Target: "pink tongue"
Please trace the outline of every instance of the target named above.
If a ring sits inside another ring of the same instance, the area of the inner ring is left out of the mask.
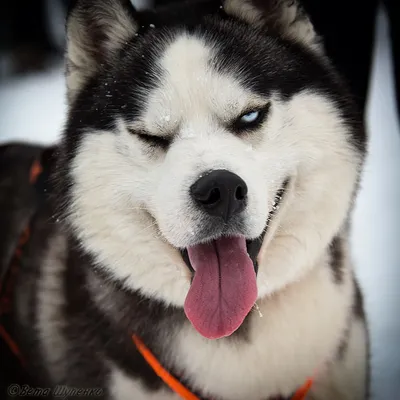
[[[195,271],[194,278],[184,304],[185,313],[197,331],[204,336],[210,339],[215,339],[231,335],[234,331],[238,329],[256,301],[257,295],[256,276],[253,263],[247,253],[245,238],[231,238],[225,237],[208,244],[200,244],[188,249],[189,259]]]

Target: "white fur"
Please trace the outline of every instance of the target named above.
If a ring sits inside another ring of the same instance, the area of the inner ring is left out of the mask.
[[[367,351],[367,336],[364,322],[354,319],[351,324],[347,350],[343,358],[335,363],[328,366],[315,381],[310,396],[310,400],[317,400],[321,399],[326,400],[366,400],[366,391],[365,393],[367,374],[366,376],[367,367],[366,362],[368,356]]]
[[[361,163],[361,159],[347,143],[348,131],[341,121],[337,110],[323,97],[311,92],[303,92],[297,95],[287,104],[278,109],[281,115],[271,119],[272,130],[276,127],[280,134],[271,142],[267,143],[268,149],[283,158],[287,167],[295,170],[295,181],[283,211],[277,217],[275,222],[280,224],[272,241],[264,241],[269,246],[263,246],[258,257],[259,261],[258,288],[260,297],[270,294],[299,277],[313,267],[333,236],[339,232],[347,215],[353,194],[354,184],[358,176]],[[286,119],[290,116],[290,122]]]
[[[180,397],[173,393],[165,389],[154,392],[148,391],[141,382],[132,379],[119,368],[116,365],[110,364],[109,384],[111,395],[111,399],[118,400],[178,400]]]
[[[43,258],[44,262],[41,268],[41,275],[38,280],[37,299],[37,317],[38,319],[36,328],[41,339],[40,343],[42,354],[44,358],[43,363],[48,366],[48,373],[54,380],[59,382],[65,378],[64,361],[67,354],[66,339],[62,332],[63,328],[67,325],[62,308],[65,304],[65,298],[63,278],[63,274],[66,267],[66,239],[63,235],[57,234],[49,241],[46,253]]]

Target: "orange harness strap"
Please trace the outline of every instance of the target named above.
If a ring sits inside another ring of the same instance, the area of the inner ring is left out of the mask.
[[[152,353],[145,345],[138,336],[134,335],[133,334],[132,338],[138,350],[149,365],[154,371],[164,382],[168,386],[183,399],[188,400],[199,400],[199,398],[191,392],[166,370],[162,366],[156,358]]]
[[[309,378],[296,392],[292,398],[291,400],[305,400],[307,395],[309,392],[313,384],[313,379],[311,378]]]
[[[157,359],[137,335],[133,335],[132,339],[137,349],[149,365],[153,370],[163,381],[172,391],[179,395],[182,399],[187,400],[201,400],[183,385],[164,368]],[[305,400],[307,395],[312,387],[313,381],[312,379],[308,379],[303,386],[299,388],[291,399],[292,400]]]

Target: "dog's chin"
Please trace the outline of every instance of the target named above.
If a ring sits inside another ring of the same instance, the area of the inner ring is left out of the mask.
[[[276,193],[272,207],[272,208],[268,216],[266,224],[262,232],[258,237],[251,239],[246,239],[246,243],[247,253],[253,263],[256,275],[258,271],[258,267],[257,258],[259,253],[265,236],[268,230],[268,227],[279,212],[280,206],[285,198],[286,192],[289,186],[290,179],[286,179],[283,183],[281,187]],[[244,235],[240,232],[230,232],[232,233],[214,236],[210,236],[209,238],[202,239],[199,243],[195,243],[195,245],[203,243],[212,243],[214,244],[219,240],[226,237],[243,237]],[[189,257],[188,248],[179,249],[184,262],[193,274],[195,271]]]

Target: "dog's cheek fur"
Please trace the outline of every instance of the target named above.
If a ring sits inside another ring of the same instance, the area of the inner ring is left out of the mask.
[[[189,273],[178,252],[161,239],[155,222],[146,209],[154,183],[152,179],[157,170],[157,161],[153,160],[141,152],[138,143],[122,130],[118,133],[104,132],[95,132],[85,135],[72,162],[70,174],[74,184],[71,190],[71,205],[68,211],[68,220],[80,241],[93,256],[96,263],[107,270],[114,278],[125,282],[127,286],[153,297],[161,299],[170,304],[183,305],[190,281]],[[147,157],[145,164],[140,157]]]
[[[318,93],[305,91],[294,96],[289,102],[280,104],[285,108],[286,122],[282,127],[280,134],[274,141],[276,146],[291,152],[292,160],[290,164],[295,167],[296,174],[293,188],[288,195],[287,204],[281,217],[278,214],[279,226],[273,240],[263,245],[259,257],[259,268],[258,281],[260,298],[267,295],[300,278],[316,264],[334,236],[342,230],[349,212],[356,187],[362,162],[362,157],[350,141],[350,128],[341,117],[338,110],[333,107],[330,99]]]

